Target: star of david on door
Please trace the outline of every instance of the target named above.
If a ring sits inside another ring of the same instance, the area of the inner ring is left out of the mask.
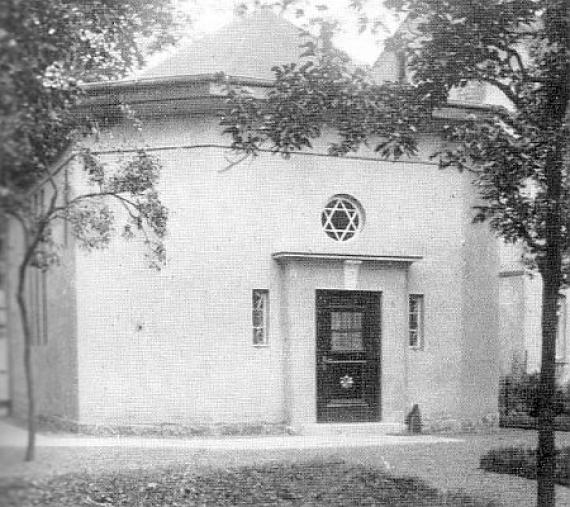
[[[328,236],[338,241],[345,241],[353,237],[359,231],[362,226],[362,214],[356,201],[348,196],[339,196],[332,197],[324,209],[321,216],[321,222],[324,230]]]
[[[347,375],[346,375],[340,378],[340,384],[343,389],[349,389],[353,386],[354,382],[354,380],[351,376]]]

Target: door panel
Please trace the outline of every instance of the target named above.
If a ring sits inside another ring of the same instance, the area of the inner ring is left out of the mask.
[[[380,414],[380,373],[379,369],[380,347],[380,293],[353,291],[332,291],[318,290],[317,295],[317,422],[343,421],[347,422],[368,421],[378,421]]]

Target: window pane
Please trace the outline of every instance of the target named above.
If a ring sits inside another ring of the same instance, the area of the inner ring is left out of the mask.
[[[363,345],[362,332],[359,331],[355,332],[349,333],[350,339],[350,344],[351,350],[356,351],[363,351],[364,349]]]
[[[566,341],[567,327],[567,301],[565,296],[561,296],[559,300],[558,313],[557,334],[556,351],[556,360],[560,362],[566,362],[566,349],[567,345]]]
[[[355,332],[335,331],[331,331],[331,351],[336,352],[359,352],[364,350],[362,335],[360,331]]]
[[[418,340],[417,331],[413,330],[410,330],[410,346],[417,346],[418,344]]]
[[[268,291],[264,289],[255,289],[252,293],[252,339],[254,345],[266,345],[268,341]]]
[[[410,316],[410,329],[417,329],[418,325],[418,317],[417,313],[411,313]]]
[[[423,347],[423,296],[415,294],[409,296],[409,346],[412,347],[419,348]]]
[[[254,345],[261,345],[265,344],[265,334],[264,329],[260,328],[258,329],[254,329],[254,337],[253,341]]]
[[[418,309],[418,301],[416,296],[410,296],[410,302],[409,300],[410,308],[410,314],[415,313],[413,314],[417,313]]]
[[[340,330],[341,328],[341,312],[331,312],[331,329],[334,330]]]
[[[362,332],[355,332],[351,333],[347,332],[341,332],[333,331],[331,334],[331,351],[336,352],[357,352],[365,350],[363,349]]]
[[[253,322],[252,323],[254,327],[263,327],[263,312],[262,312],[258,310],[254,310],[252,315],[253,319],[252,318]]]
[[[331,351],[342,351],[347,349],[347,338],[345,333],[343,332],[331,331]]]
[[[361,330],[362,326],[362,312],[331,312],[331,330],[338,331],[342,331]]]
[[[352,319],[351,328],[354,330],[360,330],[362,327],[362,313],[360,312],[353,312],[352,315]]]

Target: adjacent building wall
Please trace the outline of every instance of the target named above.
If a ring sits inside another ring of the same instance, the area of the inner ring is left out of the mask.
[[[7,248],[7,223],[0,223],[0,414],[7,414],[9,410],[10,402],[8,366],[8,346],[7,323],[7,276],[8,276],[5,256]]]
[[[542,281],[541,274],[527,270],[521,260],[521,248],[515,245],[502,245],[500,249],[501,259],[501,271],[500,282],[501,322],[500,343],[503,349],[501,356],[503,360],[501,367],[501,374],[534,373],[540,371],[542,337],[541,333]],[[556,357],[558,382],[565,385],[570,379],[570,294],[567,289],[560,292],[566,299],[566,304],[561,304],[559,311],[558,333]]]
[[[77,382],[75,279],[74,251],[69,238],[66,238],[66,229],[61,223],[54,228],[54,240],[63,246],[61,265],[51,267],[45,276],[45,298],[37,284],[30,293],[30,283],[32,279],[38,280],[42,275],[33,267],[28,270],[28,283],[27,296],[29,303],[30,319],[34,332],[32,355],[35,381],[37,415],[65,421],[76,421],[78,413]],[[27,411],[26,385],[23,364],[23,338],[19,310],[15,299],[18,281],[18,268],[23,252],[23,237],[19,224],[13,221],[9,225],[10,231],[6,255],[8,268],[7,287],[9,352],[10,384],[13,416],[25,418]],[[31,303],[32,298],[45,309],[45,316],[34,312],[35,306]],[[58,176],[64,189],[65,170]],[[50,195],[47,189],[44,189],[46,202]],[[37,327],[42,327],[39,335]]]
[[[541,276],[537,274],[532,275],[527,274],[523,277],[525,300],[523,321],[524,325],[524,352],[526,371],[532,373],[540,371],[542,353],[541,348],[542,341],[541,312],[542,289],[543,285]],[[568,325],[570,314],[568,299],[570,295],[568,290],[563,290],[562,294],[566,296],[566,304],[559,307],[559,324],[556,355],[557,369],[557,378],[560,384],[566,385],[570,380],[570,348],[569,329]],[[565,311],[565,316],[560,314]]]

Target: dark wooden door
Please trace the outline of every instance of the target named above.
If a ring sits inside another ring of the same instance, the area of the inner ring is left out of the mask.
[[[316,359],[317,375],[317,422],[353,422],[378,421],[380,417],[380,293],[357,291],[339,291],[317,290],[317,355]]]

